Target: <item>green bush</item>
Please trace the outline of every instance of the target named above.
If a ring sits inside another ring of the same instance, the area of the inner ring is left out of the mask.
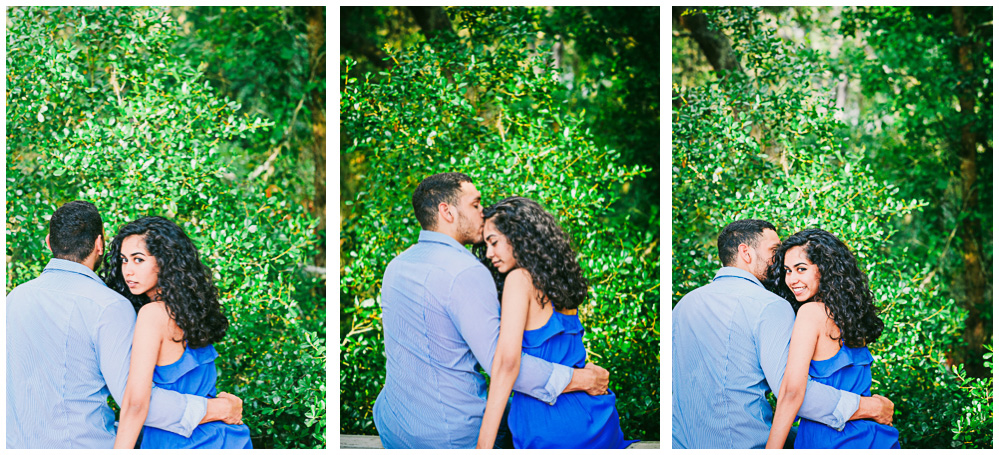
[[[864,154],[850,149],[834,104],[821,87],[827,83],[829,55],[784,41],[776,35],[775,25],[761,22],[759,10],[748,8],[710,10],[708,17],[731,35],[734,49],[743,57],[744,72],[727,72],[694,87],[673,85],[674,118],[673,123],[673,306],[688,292],[709,282],[720,265],[716,252],[716,238],[721,229],[733,219],[760,218],[774,222],[782,238],[805,228],[819,227],[835,234],[851,248],[868,278],[886,328],[881,338],[869,347],[874,357],[872,393],[885,395],[896,404],[894,424],[899,430],[902,447],[991,447],[991,381],[966,379],[960,367],[950,368],[945,353],[960,340],[966,311],[947,298],[941,278],[930,276],[931,259],[910,255],[907,246],[891,241],[897,231],[895,221],[923,209],[926,201],[898,198],[898,183],[876,179],[878,164]]]
[[[375,434],[371,407],[384,383],[385,364],[379,301],[382,273],[390,260],[417,241],[419,229],[410,204],[411,193],[422,178],[438,172],[461,171],[472,177],[487,206],[506,196],[521,195],[536,199],[549,210],[573,238],[585,276],[592,282],[591,297],[580,312],[588,330],[584,339],[591,360],[609,370],[625,436],[659,441],[659,336],[659,266],[658,211],[642,222],[652,228],[647,231],[636,230],[627,216],[618,216],[610,206],[620,198],[620,186],[648,170],[618,164],[619,153],[596,144],[577,113],[566,108],[567,93],[542,51],[531,53],[528,43],[537,33],[526,9],[514,9],[481,23],[478,8],[457,9],[455,22],[469,24],[471,37],[422,43],[401,51],[387,50],[394,65],[382,74],[358,74],[350,57],[341,60],[344,76],[341,95],[342,155],[363,165],[356,199],[347,201],[341,232],[341,276],[340,433]],[[485,45],[502,36],[499,46]]]
[[[238,105],[218,98],[194,64],[168,50],[178,37],[178,25],[165,8],[27,8],[8,8],[7,65],[8,72],[6,181],[7,291],[38,275],[50,257],[44,241],[49,216],[63,203],[77,199],[92,201],[102,212],[108,237],[125,223],[145,215],[164,215],[181,225],[199,249],[203,261],[213,270],[221,299],[231,324],[226,339],[218,344],[219,390],[230,392],[244,399],[244,421],[250,426],[255,447],[325,447],[325,333],[322,303],[304,298],[323,280],[304,274],[301,264],[309,261],[316,246],[310,232],[318,223],[300,205],[265,195],[262,187],[236,180],[218,148],[267,124],[233,115]]]

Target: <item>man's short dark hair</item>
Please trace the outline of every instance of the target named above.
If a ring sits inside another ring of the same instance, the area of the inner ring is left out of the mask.
[[[754,219],[746,219],[732,222],[725,227],[720,234],[717,243],[719,256],[723,266],[732,266],[738,253],[738,248],[740,244],[746,244],[754,248],[758,246],[761,235],[765,230],[772,230],[776,232],[775,226],[767,221]]]
[[[463,182],[473,183],[470,177],[462,173],[456,172],[451,172],[432,175],[421,181],[413,193],[412,202],[417,219],[424,230],[434,230],[437,226],[437,206],[443,202],[456,206],[459,202],[460,187]]]
[[[83,261],[94,251],[96,238],[103,234],[103,221],[99,212],[95,205],[89,202],[77,200],[65,204],[58,208],[51,217],[49,223],[49,245],[53,253],[54,257],[79,262]]]

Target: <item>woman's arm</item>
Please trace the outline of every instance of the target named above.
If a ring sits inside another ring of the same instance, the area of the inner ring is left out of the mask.
[[[153,373],[160,349],[168,318],[164,305],[160,302],[153,302],[143,306],[138,313],[131,350],[129,374],[121,406],[119,426],[115,440],[114,449],[133,449],[148,412]]]
[[[788,359],[781,383],[774,417],[766,448],[782,449],[796,415],[803,401],[808,378],[807,374],[810,361],[814,354],[819,335],[827,317],[823,306],[815,303],[806,303],[800,307],[793,326],[789,349]]]
[[[506,278],[503,292],[499,338],[492,364],[489,393],[477,444],[477,448],[490,450],[494,446],[496,435],[515,381],[519,373],[522,349],[523,333],[526,325],[530,293],[534,290],[528,272],[520,267],[511,271]]]

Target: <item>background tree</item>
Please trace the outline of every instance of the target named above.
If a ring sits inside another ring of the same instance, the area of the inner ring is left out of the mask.
[[[920,11],[908,8],[722,8],[681,12],[708,21],[700,33],[728,39],[739,64],[720,69],[698,51],[703,47],[686,15],[674,16],[673,155],[673,305],[692,289],[707,282],[719,265],[714,255],[717,232],[733,219],[756,217],[773,220],[783,237],[806,227],[820,227],[836,234],[854,251],[868,275],[887,330],[870,348],[875,357],[873,393],[885,394],[896,403],[895,426],[899,428],[903,447],[992,447],[991,332],[980,331],[981,339],[967,334],[978,327],[964,283],[965,258],[950,251],[952,242],[982,244],[983,264],[991,262],[991,235],[960,239],[962,220],[977,219],[991,228],[991,177],[991,164],[977,168],[978,178],[969,190],[982,197],[976,201],[965,197],[965,175],[954,170],[968,131],[978,139],[975,162],[988,162],[991,155],[991,108],[988,104],[991,75],[990,53],[973,54],[974,41],[989,49],[991,37],[963,38],[955,34],[949,15],[955,10]],[[991,279],[986,279],[978,293],[991,296]],[[991,310],[978,307],[978,318],[991,318]],[[983,9],[967,23],[984,23]],[[976,368],[985,370],[983,379],[968,373]],[[961,67],[961,54],[976,63]]]
[[[325,447],[325,329],[321,303],[312,295],[316,277],[301,266],[311,260],[319,244],[312,232],[319,222],[296,198],[273,193],[262,182],[238,173],[241,162],[234,151],[241,140],[268,134],[274,123],[255,115],[240,115],[241,105],[220,95],[205,78],[198,63],[175,51],[186,38],[180,24],[165,7],[67,8],[8,8],[6,141],[7,291],[39,274],[51,256],[43,240],[48,218],[63,203],[77,199],[90,200],[101,209],[107,233],[116,232],[123,224],[143,215],[163,215],[176,221],[192,239],[214,275],[222,304],[231,323],[226,339],[218,344],[219,389],[241,396],[255,447]]]
[[[591,359],[610,370],[624,429],[629,437],[659,440],[659,363],[658,198],[647,190],[650,169],[625,152],[602,142],[581,105],[610,107],[613,103],[602,99],[617,94],[626,99],[635,87],[614,81],[626,74],[588,73],[597,89],[582,88],[585,77],[568,82],[559,59],[575,52],[556,53],[556,42],[547,31],[566,19],[557,9],[533,8],[378,8],[355,8],[341,28],[343,35],[341,55],[342,172],[341,291],[341,433],[374,434],[370,407],[385,381],[378,295],[381,277],[389,260],[416,241],[418,231],[409,200],[416,185],[425,175],[452,170],[464,171],[475,180],[487,203],[515,193],[539,200],[574,238],[582,267],[592,283],[591,299],[582,312],[588,330],[585,341]],[[656,114],[655,94],[634,94],[634,99],[647,101],[649,105],[632,116]],[[413,17],[446,13],[453,35],[442,26]],[[635,141],[648,151],[658,147],[656,135]],[[638,46],[621,37],[606,53]],[[607,68],[611,64],[599,56],[582,68]],[[642,125],[658,124],[656,117],[642,119]],[[657,75],[641,75],[644,81],[657,80]],[[385,65],[370,61],[381,57]]]
[[[182,25],[184,32],[174,45],[174,51],[201,65],[214,89],[240,103],[239,116],[255,115],[274,124],[273,128],[258,131],[224,148],[236,166],[237,175],[266,182],[268,195],[281,194],[302,204],[320,221],[315,232],[321,244],[312,262],[323,268],[325,259],[325,138],[325,7],[177,7],[170,12]],[[317,283],[317,288],[324,288],[324,284]]]

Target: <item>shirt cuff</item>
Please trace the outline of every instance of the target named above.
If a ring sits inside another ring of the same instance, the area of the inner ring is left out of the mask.
[[[186,399],[187,403],[180,423],[183,433],[177,433],[186,438],[190,437],[194,430],[205,416],[207,412],[207,398],[198,396],[184,395]]]
[[[551,398],[548,400],[541,400],[550,405],[554,405],[560,393],[567,387],[571,380],[573,372],[573,369],[567,366],[553,363],[553,370],[545,386],[545,390]]]
[[[835,425],[829,425],[838,431],[843,431],[846,423],[859,407],[860,397],[859,395],[845,391],[841,391],[841,397],[833,413],[833,417],[835,420]]]

